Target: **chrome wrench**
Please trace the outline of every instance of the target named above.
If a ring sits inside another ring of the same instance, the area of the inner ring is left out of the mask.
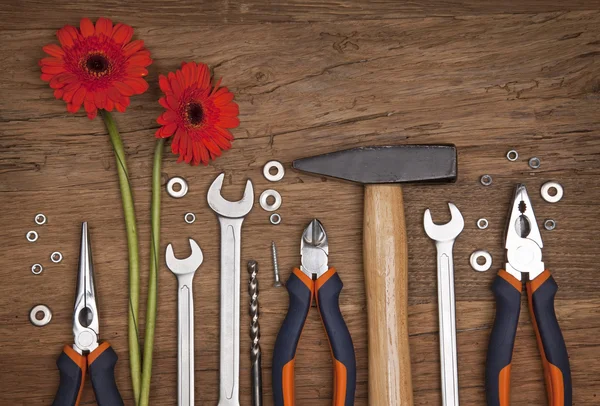
[[[239,406],[240,326],[240,302],[241,228],[245,217],[252,209],[254,202],[254,196],[252,182],[248,179],[242,200],[235,202],[225,200],[221,195],[224,173],[221,173],[213,182],[209,189],[207,196],[208,205],[217,213],[221,229],[221,286],[220,309],[220,385],[219,406]]]
[[[449,208],[452,216],[451,221],[443,225],[437,225],[433,222],[430,210],[426,210],[424,214],[424,228],[428,236],[436,242],[437,257],[438,301],[439,311],[440,345],[441,378],[443,406],[459,406],[456,331],[455,300],[454,284],[453,249],[454,241],[462,231],[464,227],[464,220],[458,208],[452,203],[448,203]]]
[[[203,262],[203,255],[201,249],[195,241],[190,238],[189,242],[191,249],[191,255],[185,259],[177,259],[174,255],[172,244],[169,244],[166,249],[165,258],[167,266],[176,276],[178,281],[178,406],[194,406],[194,313],[192,283],[194,274]]]

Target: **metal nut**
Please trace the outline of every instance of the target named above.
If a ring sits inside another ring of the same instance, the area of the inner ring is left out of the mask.
[[[32,230],[32,231],[27,232],[26,237],[29,242],[34,242],[38,240],[38,236],[39,237],[37,232]]]
[[[481,176],[480,181],[482,185],[487,186],[491,185],[493,180],[491,176],[486,174],[486,175]]]
[[[181,177],[171,177],[168,182],[166,188],[169,195],[174,198],[182,198],[187,194],[188,190],[188,185],[185,179]],[[175,191],[174,187],[175,185],[179,185],[180,189]]]
[[[519,156],[517,151],[515,150],[511,150],[507,152],[506,157],[508,160],[512,162],[517,161],[517,160]]]
[[[56,251],[51,254],[50,258],[53,263],[59,263],[62,261],[63,257],[61,252],[57,251]]]
[[[543,184],[541,188],[541,195],[545,201],[551,203],[555,203],[561,200],[564,192],[562,186],[556,182],[551,181]],[[549,191],[554,190],[557,192],[552,196]]]
[[[282,219],[280,214],[276,213],[272,213],[269,219],[270,219],[271,224],[276,225],[280,224]]]
[[[556,227],[556,221],[552,219],[546,219],[544,223],[544,228],[549,231],[551,231],[555,229]]]
[[[540,159],[536,157],[533,157],[529,159],[528,163],[530,168],[534,169],[538,169],[541,165],[541,163]]]
[[[45,224],[47,220],[46,216],[42,213],[39,213],[35,215],[34,220],[36,224],[41,225]]]
[[[52,313],[48,306],[39,304],[33,307],[30,312],[30,321],[34,326],[41,327],[45,326],[50,323],[52,317]],[[44,316],[40,319],[37,318],[37,314],[41,312]]]
[[[482,230],[487,228],[489,224],[488,220],[484,218],[481,218],[477,220],[477,227]]]
[[[489,270],[492,265],[492,258],[488,251],[482,250],[477,250],[471,254],[470,259],[470,263],[473,269],[479,272],[483,272]],[[485,262],[483,264],[479,264],[477,260],[480,258],[484,258]]]
[[[190,212],[189,212],[184,215],[184,221],[189,224],[193,224],[195,222],[196,218],[195,214]]]
[[[31,272],[36,275],[39,275],[43,270],[43,266],[40,264],[33,264],[31,268]]]
[[[279,161],[274,160],[266,163],[263,169],[263,174],[266,179],[272,182],[276,182],[281,180],[284,176],[285,172],[283,166]],[[276,169],[276,173],[271,175],[271,171],[272,167]]]

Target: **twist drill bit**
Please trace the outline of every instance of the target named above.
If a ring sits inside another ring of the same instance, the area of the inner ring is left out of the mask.
[[[249,304],[250,326],[250,335],[252,342],[250,350],[251,360],[251,370],[252,398],[253,406],[262,406],[262,381],[261,358],[261,350],[259,342],[260,338],[259,313],[259,307],[258,296],[259,292],[257,275],[258,269],[257,261],[251,260],[248,262],[247,269],[250,277],[248,285],[248,291],[250,298]]]

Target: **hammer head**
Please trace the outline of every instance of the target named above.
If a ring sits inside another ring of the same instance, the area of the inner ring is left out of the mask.
[[[457,174],[457,154],[455,145],[399,145],[395,146],[361,147],[295,160],[292,165],[295,169],[303,171],[366,184],[418,182],[452,182],[456,180]]]

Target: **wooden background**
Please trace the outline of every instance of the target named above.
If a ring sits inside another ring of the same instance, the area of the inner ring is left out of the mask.
[[[257,194],[273,185],[283,195],[282,225],[270,226],[267,214],[257,204],[244,225],[242,257],[259,260],[262,345],[265,405],[272,405],[270,369],[273,344],[288,303],[285,289],[272,287],[271,240],[277,241],[283,278],[298,264],[300,234],[311,217],[322,219],[330,238],[330,264],[336,266],[345,284],[340,303],[354,340],[358,366],[356,405],[367,405],[367,332],[361,250],[362,187],[293,172],[289,163],[297,158],[359,145],[417,143],[455,143],[459,149],[459,181],[453,185],[405,187],[409,248],[410,340],[416,405],[441,405],[440,391],[435,250],[421,226],[423,209],[431,207],[436,221],[448,220],[447,200],[461,208],[467,224],[455,247],[460,398],[463,405],[484,405],[484,360],[495,307],[489,286],[496,272],[475,273],[467,263],[471,251],[482,248],[492,252],[495,270],[503,264],[503,226],[514,183],[527,183],[538,219],[554,218],[559,226],[552,232],[543,231],[545,261],[560,285],[556,306],[571,360],[575,406],[600,404],[600,275],[597,264],[600,186],[600,4],[596,1],[483,1],[467,0],[364,3],[356,0],[310,2],[152,1],[148,2],[3,0],[0,6],[0,208],[0,247],[0,405],[49,405],[59,382],[54,362],[64,344],[72,342],[71,328],[80,222],[90,221],[102,337],[111,341],[119,356],[117,382],[128,406],[133,404],[128,368],[127,331],[127,270],[125,236],[114,159],[102,121],[69,114],[39,77],[38,59],[43,57],[42,46],[55,41],[55,31],[65,24],[78,24],[80,18],[106,16],[132,25],[152,54],[148,93],[133,98],[129,110],[116,116],[125,143],[136,201],[142,264],[142,286],[147,279],[151,161],[159,106],[157,76],[191,60],[207,62],[235,94],[241,113],[233,149],[207,168],[180,165],[169,151],[164,157],[163,181],[176,174],[188,178],[190,194],[178,201],[163,194],[161,247],[172,241],[179,256],[187,255],[186,238],[191,235],[201,244],[206,260],[195,277],[196,404],[218,403],[219,235],[217,219],[205,202],[206,189],[219,172],[226,171],[225,197],[238,199],[246,178],[252,178]],[[162,264],[159,283],[159,310],[151,400],[154,405],[176,405],[176,279]],[[328,405],[333,394],[329,348],[316,311],[312,309],[297,355],[296,378],[298,405]],[[512,405],[546,405],[540,359],[524,301],[513,362]],[[244,273],[242,309],[241,404],[250,406],[249,345]],[[543,202],[538,189],[548,179],[563,183],[566,195],[558,205]],[[33,327],[28,320],[29,309],[40,302],[51,306],[55,318],[44,328]],[[262,178],[262,165],[273,158],[285,163],[285,179],[274,185]],[[535,155],[543,161],[540,170],[529,170],[526,160]],[[37,227],[32,220],[38,211],[47,214],[49,224]],[[51,264],[48,255],[58,249],[65,255],[62,264]],[[493,176],[494,184],[486,189],[477,181],[484,172]],[[81,404],[94,404],[93,390],[88,382]],[[519,162],[508,162],[504,156],[511,147],[519,150]],[[41,234],[37,243],[27,243],[25,233],[33,228]],[[483,232],[474,225],[479,216],[488,218],[491,226]],[[182,219],[186,211],[196,212],[197,222],[188,226]],[[40,276],[31,275],[30,266],[38,261],[46,267]]]

